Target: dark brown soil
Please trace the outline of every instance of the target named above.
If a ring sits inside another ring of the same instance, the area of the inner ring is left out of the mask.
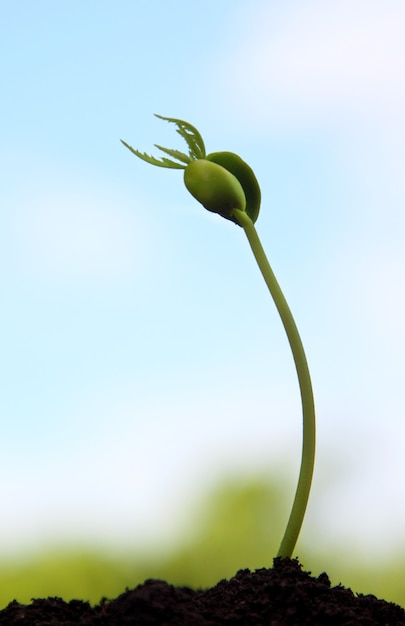
[[[214,587],[206,590],[194,590],[184,587],[175,587],[161,580],[149,580],[132,590],[128,590],[113,601],[105,600],[93,608],[86,602],[76,600],[65,602],[58,598],[34,600],[28,606],[13,602],[0,612],[0,626],[198,626],[287,626],[291,625],[348,626],[359,624],[363,626],[405,626],[405,611],[397,605],[380,600],[371,595],[354,595],[351,590],[340,586],[332,588],[325,572],[315,579],[303,571],[297,560],[275,559],[273,568],[254,571],[241,570],[229,581],[223,580]]]

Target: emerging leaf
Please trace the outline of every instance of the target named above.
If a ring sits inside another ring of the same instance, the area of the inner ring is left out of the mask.
[[[183,162],[187,165],[191,162],[191,158],[185,154],[177,150],[173,150],[165,148],[157,144],[155,144],[156,147],[163,152],[182,162]]]
[[[206,154],[204,142],[198,130],[194,126],[189,123],[179,119],[166,117],[156,114],[155,115],[156,117],[174,123],[178,126],[177,133],[181,135],[186,142],[189,148],[189,152],[191,159],[201,159],[205,158]]]
[[[171,160],[164,157],[158,159],[146,153],[138,151],[128,144],[125,141],[121,140],[124,146],[128,148],[131,152],[141,159],[153,165],[167,168],[180,169],[184,169],[185,165],[176,162]],[[185,154],[184,156],[187,158]]]
[[[168,149],[156,144],[154,145],[160,150],[174,159],[163,157],[157,158],[135,149],[121,139],[122,144],[129,149],[134,154],[141,159],[153,165],[168,168],[179,169],[183,169],[194,160],[205,159],[205,148],[203,140],[200,134],[196,128],[190,124],[182,120],[160,116],[156,114],[156,117],[176,124],[178,127],[177,131],[186,142],[189,149],[188,155],[178,150]]]

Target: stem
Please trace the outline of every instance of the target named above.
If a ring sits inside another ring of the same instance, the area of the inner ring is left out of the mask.
[[[311,380],[306,357],[299,333],[290,309],[269,263],[253,223],[247,214],[243,211],[235,209],[233,215],[238,223],[244,230],[258,265],[276,306],[284,326],[291,348],[297,373],[301,396],[303,416],[303,438],[301,464],[296,492],[287,526],[277,554],[278,557],[291,558],[296,543],[300,532],[308,501],[312,479],[315,455],[315,408]]]

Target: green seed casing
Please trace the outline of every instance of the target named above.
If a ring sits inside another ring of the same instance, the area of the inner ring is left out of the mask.
[[[235,153],[226,152],[215,152],[208,155],[206,159],[218,164],[226,169],[238,179],[243,189],[246,199],[246,212],[254,224],[258,218],[261,202],[261,193],[259,185],[255,175],[253,171],[248,164],[244,161]]]
[[[225,218],[234,221],[232,213],[235,208],[244,211],[246,206],[246,197],[242,186],[237,177],[226,168],[212,160],[202,159],[192,161],[185,169],[184,176],[184,183],[191,194],[208,210],[219,214]]]

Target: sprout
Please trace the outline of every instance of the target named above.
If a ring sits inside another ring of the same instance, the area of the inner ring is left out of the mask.
[[[252,169],[236,154],[229,152],[217,152],[206,155],[204,142],[198,130],[190,124],[179,119],[156,116],[162,119],[176,124],[178,132],[188,145],[188,155],[179,151],[155,146],[167,156],[156,158],[132,148],[125,142],[121,142],[134,154],[148,163],[162,167],[176,169],[184,169],[184,182],[189,191],[206,209],[234,222],[244,229],[254,256],[279,313],[287,335],[296,368],[300,391],[303,415],[303,437],[301,463],[296,493],[286,528],[277,556],[284,558],[291,558],[300,532],[308,501],[312,479],[315,455],[315,411],[311,379],[306,357],[300,336],[292,314],[267,258],[254,225],[259,215],[261,196],[259,185]]]

